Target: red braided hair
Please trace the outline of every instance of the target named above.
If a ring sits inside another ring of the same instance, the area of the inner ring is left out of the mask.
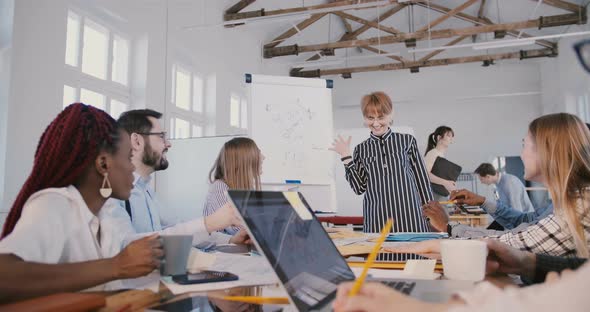
[[[113,152],[118,139],[116,121],[105,112],[97,108],[80,103],[74,103],[65,108],[49,125],[41,136],[35,153],[32,171],[20,191],[6,219],[1,236],[2,239],[12,232],[21,215],[23,207],[28,198],[36,192],[46,188],[56,188],[63,187],[73,184],[79,180],[86,169],[95,159],[102,148]]]

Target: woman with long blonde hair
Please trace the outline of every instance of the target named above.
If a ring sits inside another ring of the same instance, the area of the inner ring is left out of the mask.
[[[515,248],[536,253],[558,256],[578,256],[584,258],[589,258],[590,218],[590,132],[585,124],[576,116],[564,112],[540,117],[530,123],[527,135],[524,139],[521,157],[525,168],[524,179],[541,183],[546,186],[553,201],[554,213],[520,231],[507,232],[501,235],[489,236]],[[439,241],[429,241],[391,249],[394,252],[439,252]],[[452,193],[451,200],[469,204],[469,198],[456,198],[458,193]]]
[[[245,137],[238,137],[230,140],[224,144],[209,174],[211,185],[206,200],[203,215],[207,216],[213,213],[222,207],[229,204],[226,191],[230,189],[251,190],[260,190],[260,176],[262,172],[262,164],[264,157],[254,141]],[[232,226],[225,229],[225,233],[232,235],[239,231],[239,227]]]
[[[571,233],[571,239],[575,246],[577,255],[585,258],[589,258],[588,243],[588,235],[590,200],[590,132],[585,124],[576,116],[564,113],[543,116],[536,119],[529,125],[528,144],[534,144],[538,161],[538,172],[525,172],[525,178],[531,180],[535,178],[533,174],[540,174],[542,181],[547,187],[554,204],[554,213],[562,225],[566,225],[566,230]],[[522,157],[534,157],[526,154],[524,149]]]

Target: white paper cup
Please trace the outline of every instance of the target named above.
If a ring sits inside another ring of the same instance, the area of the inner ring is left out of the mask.
[[[486,243],[478,240],[453,240],[449,239],[441,241],[441,251],[444,274],[448,279],[456,280],[477,281],[483,280],[485,276],[486,260],[488,252]]]

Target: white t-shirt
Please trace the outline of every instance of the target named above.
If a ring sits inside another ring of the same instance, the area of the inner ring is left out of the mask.
[[[441,157],[444,158],[444,154],[442,152],[435,148],[433,148],[425,155],[424,159],[427,171],[431,172],[432,169],[434,164],[437,157]]]
[[[123,238],[115,223],[109,215],[113,206],[105,204],[97,216],[91,212],[77,189],[72,186],[62,188],[51,188],[37,192],[31,196],[24,205],[21,216],[12,233],[0,241],[0,254],[13,254],[26,261],[51,264],[80,262],[113,257],[119,253],[121,249]],[[93,290],[108,290],[121,288],[118,280],[89,289]],[[100,243],[96,238],[100,228]]]

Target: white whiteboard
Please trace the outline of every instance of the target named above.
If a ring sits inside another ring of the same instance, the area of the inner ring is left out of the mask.
[[[303,184],[333,184],[333,152],[328,150],[333,139],[332,104],[332,89],[327,87],[328,80],[316,79],[258,75],[251,75],[251,81],[248,85],[251,111],[250,136],[257,144],[266,158],[263,166],[264,170],[261,179],[263,183],[283,183],[287,180],[299,180]]]
[[[335,165],[335,181],[337,214],[341,216],[362,216],[362,207],[363,195],[356,195],[345,178],[345,174],[344,167],[340,162]],[[345,138],[351,135],[351,152],[353,151],[355,146],[369,138],[370,134],[370,130],[367,128],[357,128],[353,129],[343,129],[334,131],[336,136],[340,135]],[[410,134],[414,136],[414,132],[413,128],[404,126],[391,127],[393,132]]]
[[[216,137],[206,137],[171,140],[172,145],[167,155],[170,165],[166,170],[156,172],[155,186],[162,208],[160,212],[161,218],[168,224],[176,223],[202,217],[202,212],[209,186],[209,172],[212,167],[219,152],[224,143],[236,136],[218,136]]]

